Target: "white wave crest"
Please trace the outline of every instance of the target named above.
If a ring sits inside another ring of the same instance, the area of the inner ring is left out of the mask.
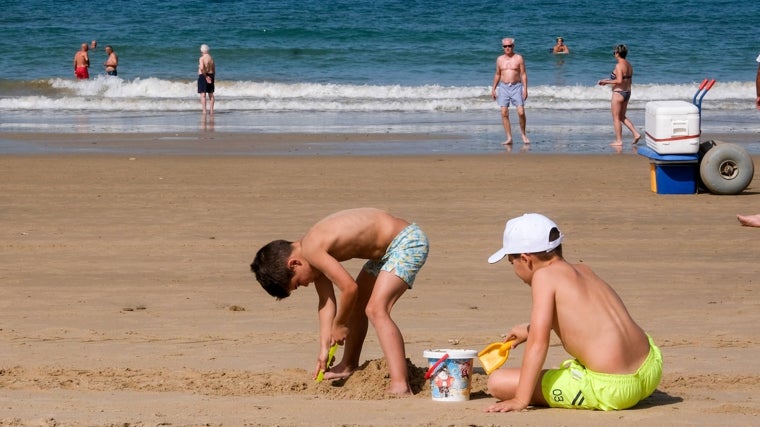
[[[217,109],[233,111],[348,111],[369,112],[398,111],[402,112],[491,111],[497,108],[488,86],[447,86],[431,85],[413,86],[391,85],[358,85],[315,83],[285,83],[258,81],[220,81],[216,85]],[[32,88],[27,95],[0,97],[0,110],[24,110],[165,111],[186,111],[198,109],[198,98],[195,81],[167,80],[153,77],[130,80],[99,75],[95,78],[83,81],[56,78],[48,80],[49,88],[44,94],[35,93]],[[565,86],[540,85],[529,87],[529,97],[526,108],[573,110],[601,110],[609,108],[610,88],[598,86]],[[703,109],[743,110],[754,101],[754,82],[719,82],[704,96]],[[699,81],[675,85],[643,84],[634,86],[629,109],[643,109],[649,100],[692,100],[699,86]]]

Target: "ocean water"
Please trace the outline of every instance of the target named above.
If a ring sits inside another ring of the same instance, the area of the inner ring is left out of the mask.
[[[504,135],[490,90],[496,57],[502,53],[501,37],[515,37],[517,53],[524,55],[529,79],[528,130],[536,150],[594,151],[612,138],[608,88],[594,85],[614,68],[613,46],[626,43],[635,72],[629,115],[641,130],[646,102],[654,100],[690,100],[705,77],[718,81],[702,102],[703,132],[760,132],[760,114],[753,108],[755,75],[760,45],[756,27],[760,14],[760,3],[732,1],[635,1],[600,7],[597,1],[449,1],[445,0],[299,1],[177,0],[173,1],[25,0],[5,2],[0,24],[0,134],[14,132],[177,132],[198,130],[200,111],[195,85],[200,44],[208,43],[217,65],[216,113],[213,130],[236,132],[443,132],[470,135],[462,150],[496,150]],[[82,42],[98,40],[98,48],[91,52],[90,81],[74,80],[72,58]],[[119,57],[119,77],[103,76],[104,45],[111,44]],[[563,36],[572,54],[555,56],[548,51],[556,36]],[[569,135],[591,144],[556,144]]]

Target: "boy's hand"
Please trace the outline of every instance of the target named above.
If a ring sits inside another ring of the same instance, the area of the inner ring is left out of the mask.
[[[318,358],[313,377],[316,380],[318,377],[320,372],[326,371],[326,366],[325,368],[326,362],[326,356],[325,359],[321,359],[321,355],[320,358]]]
[[[486,408],[485,412],[507,412],[520,411],[528,407],[528,405],[521,402],[516,399],[509,400],[498,402]]]
[[[343,345],[346,339],[349,332],[348,326],[344,325],[334,325],[332,329],[332,343],[337,343]]]
[[[514,326],[506,336],[505,342],[510,340],[514,341],[512,348],[516,348],[520,344],[526,341],[528,337],[530,324],[527,323],[523,324]]]
[[[329,346],[321,349],[318,357],[313,379],[317,379],[320,372],[326,371],[331,367],[328,364],[329,350]]]

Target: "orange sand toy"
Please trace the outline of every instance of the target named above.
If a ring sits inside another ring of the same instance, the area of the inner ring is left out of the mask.
[[[508,357],[512,345],[514,340],[503,342],[495,342],[489,345],[478,353],[478,358],[486,373],[489,374],[504,364]]]

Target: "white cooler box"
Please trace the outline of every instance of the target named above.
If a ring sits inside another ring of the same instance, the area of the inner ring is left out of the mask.
[[[645,123],[646,145],[659,154],[682,154],[695,153],[699,151],[700,128],[700,114],[697,105],[684,101],[651,101],[646,104]]]

